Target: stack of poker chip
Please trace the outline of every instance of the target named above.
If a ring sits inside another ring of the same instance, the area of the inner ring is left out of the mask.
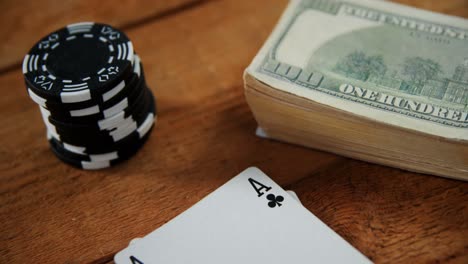
[[[147,139],[156,119],[156,105],[154,97],[146,84],[142,65],[140,59],[134,52],[132,43],[124,33],[108,25],[88,22],[69,25],[48,35],[35,44],[24,59],[22,68],[28,93],[32,100],[38,104],[47,130],[47,136],[51,149],[60,160],[83,169],[99,169],[108,167],[127,159],[137,152]]]

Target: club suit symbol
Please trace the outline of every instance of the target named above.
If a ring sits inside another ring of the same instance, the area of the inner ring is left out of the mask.
[[[270,208],[273,208],[277,206],[279,207],[283,204],[280,203],[284,201],[284,197],[280,195],[276,196],[273,194],[268,194],[266,198],[269,200],[268,205]]]

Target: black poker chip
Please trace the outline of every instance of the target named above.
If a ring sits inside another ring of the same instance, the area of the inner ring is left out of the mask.
[[[106,153],[111,153],[120,150],[124,151],[133,147],[139,143],[141,139],[148,135],[155,123],[148,122],[145,130],[136,131],[132,133],[123,140],[114,144],[110,145],[102,144],[96,144],[84,146],[82,145],[74,145],[69,143],[63,142],[55,138],[49,134],[48,138],[50,143],[52,141],[59,147],[69,153],[72,153],[79,156],[85,156],[102,155]]]
[[[39,91],[30,88],[26,80],[26,85],[30,98],[39,105],[51,111],[62,112],[65,114],[72,116],[82,116],[92,114],[95,112],[91,110],[97,105],[110,105],[116,100],[116,97],[129,96],[135,89],[137,82],[145,82],[145,78],[142,64],[139,57],[135,54],[134,58],[133,73],[120,82],[116,87],[110,90],[94,96],[94,97],[89,100],[77,102],[69,102],[65,103],[56,101],[52,98],[45,97],[37,92]],[[70,113],[72,110],[75,114]]]
[[[96,105],[98,109],[95,113],[78,116],[70,116],[70,111],[63,111],[51,110],[41,107],[40,109],[42,114],[48,116],[49,121],[54,124],[62,125],[66,127],[68,123],[76,126],[80,124],[84,126],[94,125],[103,119],[107,119],[122,111],[130,113],[138,109],[137,107],[148,102],[148,94],[150,93],[142,79],[140,81],[132,92],[132,93],[126,96],[115,96],[115,101],[113,97],[110,105],[105,103]],[[80,110],[71,110],[74,111],[82,111]]]
[[[84,146],[89,145],[113,145],[125,139],[129,135],[134,132],[137,131],[140,126],[147,123],[147,118],[156,118],[156,111],[155,106],[151,95],[144,99],[148,101],[143,104],[141,109],[137,112],[126,115],[122,114],[116,122],[110,119],[106,120],[106,123],[101,123],[101,127],[97,126],[93,127],[91,126],[87,127],[79,126],[73,127],[69,126],[65,128],[56,125],[52,127],[48,126],[49,130],[55,130],[55,137],[61,141],[76,145]]]
[[[94,95],[101,95],[115,88],[131,74],[134,61],[134,54],[133,45],[124,33],[108,25],[88,22],[69,25],[42,38],[29,52],[24,59],[22,67],[26,82],[34,92],[43,97],[56,102],[67,103],[81,102],[91,100]]]
[[[130,101],[142,93],[144,83],[146,83],[145,76],[140,63],[138,63],[138,69],[136,69],[129,80],[123,82],[124,86],[122,86],[120,91],[118,91],[115,95],[106,97],[101,96],[85,102],[67,103],[67,104],[48,101],[40,97],[30,89],[27,90],[31,98],[37,103],[57,117],[64,117],[69,120],[76,117],[80,122],[84,117],[96,115],[107,109],[111,108],[121,101],[126,97]],[[138,56],[137,59],[139,61]]]
[[[118,164],[129,159],[131,157],[140,149],[147,140],[149,136],[149,132],[148,134],[133,144],[130,148],[125,149],[119,149],[111,152],[98,154],[84,155],[77,154],[69,151],[61,147],[59,143],[53,139],[49,141],[50,146],[54,154],[61,160],[66,163],[78,168],[89,170],[94,170],[107,168]]]
[[[84,169],[99,169],[111,166],[129,158],[136,153],[146,141],[156,121],[156,101],[146,83],[143,65],[134,50],[133,45],[125,34],[109,25],[90,22],[84,22],[69,25],[50,34],[38,41],[23,59],[23,73],[28,94],[33,101],[38,104],[47,132],[50,147],[58,158],[68,164]]]

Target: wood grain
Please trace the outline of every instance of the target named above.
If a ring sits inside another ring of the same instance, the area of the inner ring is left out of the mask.
[[[0,45],[0,73],[19,66],[24,56],[35,42],[49,33],[68,24],[84,21],[95,21],[110,24],[118,28],[128,29],[141,23],[175,11],[192,6],[201,0],[175,0],[153,1],[149,0],[141,1],[128,0],[112,1],[99,1],[99,4],[92,0],[66,0],[62,1],[48,0],[43,1],[27,0],[22,0],[18,1],[0,1],[0,9],[4,15],[0,16],[0,36],[2,36],[2,41]]]
[[[285,188],[296,190],[305,206],[367,256],[380,263],[413,262],[443,262],[468,263],[468,183],[438,178],[347,159],[327,153],[258,138],[253,135],[256,124],[243,96],[242,72],[261,46],[286,5],[286,0],[272,2],[224,0],[206,2],[161,18],[148,20],[126,31],[141,56],[149,84],[158,100],[158,124],[143,149],[128,162],[107,170],[91,172],[74,169],[58,161],[49,150],[39,112],[25,92],[19,67],[0,75],[0,85],[4,88],[0,103],[1,121],[0,136],[3,140],[0,146],[0,256],[13,263],[106,263],[133,238],[143,236],[178,215],[248,166],[258,166]],[[434,5],[426,6],[426,2],[410,1],[414,5],[455,14],[459,8],[449,8],[452,4],[466,10],[468,5],[454,1],[431,1]],[[20,13],[8,13],[10,20],[27,21],[27,15]],[[43,15],[48,24],[58,12]],[[3,1],[1,5],[14,5]],[[17,39],[30,38],[18,35]]]
[[[306,207],[313,213],[364,254],[377,263],[466,263],[467,259],[468,210],[466,201],[468,193],[467,184],[452,180],[447,180],[373,165],[350,160],[328,170],[324,170],[286,187],[296,191]]]

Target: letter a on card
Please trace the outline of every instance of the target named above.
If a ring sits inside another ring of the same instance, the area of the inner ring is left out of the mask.
[[[260,197],[265,193],[261,191],[264,189],[265,189],[265,192],[268,192],[271,188],[272,187],[268,187],[261,183],[251,178],[248,179],[248,180],[257,193],[259,198]]]

